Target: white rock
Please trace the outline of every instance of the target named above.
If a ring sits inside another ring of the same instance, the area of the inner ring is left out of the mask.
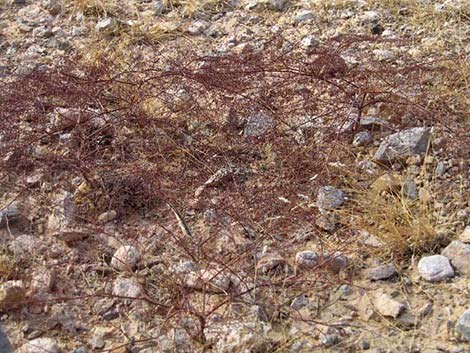
[[[19,353],[38,353],[42,352],[53,353],[59,353],[59,348],[57,343],[54,339],[45,337],[43,338],[37,338],[28,342],[20,347]]]
[[[449,259],[452,266],[461,274],[470,275],[470,244],[466,244],[458,240],[454,240],[442,251],[442,254]]]
[[[121,246],[115,253],[111,261],[111,266],[116,269],[121,271],[131,269],[129,270],[134,270],[141,259],[141,254],[138,249],[132,246]]]
[[[389,317],[397,318],[406,308],[404,304],[396,300],[395,300],[385,293],[381,292],[376,294],[373,299],[373,305],[381,315]]]
[[[454,276],[454,271],[452,267],[448,258],[442,255],[433,255],[424,257],[419,261],[418,265],[418,269],[420,276],[424,279],[428,281],[435,282],[444,280],[450,278]]]
[[[138,282],[133,278],[119,278],[114,281],[113,288],[113,292],[112,290],[113,295],[120,297],[131,298],[137,298],[141,296],[142,292],[142,288]]]
[[[304,10],[300,10],[296,13],[294,17],[294,21],[297,23],[313,19],[314,17],[313,11],[305,9]]]

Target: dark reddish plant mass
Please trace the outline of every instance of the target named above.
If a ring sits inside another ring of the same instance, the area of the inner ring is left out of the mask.
[[[445,69],[417,63],[405,56],[387,64],[376,60],[362,49],[377,39],[341,36],[305,51],[280,39],[265,43],[262,49],[245,49],[242,53],[201,56],[181,52],[178,60],[164,61],[160,58],[134,63],[123,69],[106,59],[97,64],[74,57],[54,66],[39,68],[26,76],[3,82],[0,92],[0,166],[3,184],[11,186],[20,177],[42,170],[58,188],[75,190],[77,178],[87,192],[75,200],[80,204],[83,222],[93,220],[97,213],[113,209],[122,215],[162,209],[162,205],[170,204],[179,209],[213,209],[237,223],[254,246],[232,252],[229,243],[215,255],[211,247],[218,237],[173,238],[184,254],[199,263],[215,263],[224,271],[236,276],[243,269],[245,279],[253,276],[253,259],[262,238],[267,236],[281,250],[294,230],[312,221],[314,209],[307,207],[319,183],[334,183],[339,170],[329,168],[331,163],[351,164],[350,141],[360,118],[373,108],[385,115],[396,127],[439,124],[449,122],[454,113],[433,94],[431,78]],[[325,285],[317,278],[307,282],[293,276],[289,281],[275,280],[263,285],[271,290],[284,286]],[[173,306],[162,305],[167,312],[179,313],[189,305],[188,292],[174,291]],[[214,312],[225,303],[225,299],[206,312],[196,314],[192,308],[189,312],[200,320],[202,338],[207,314]],[[220,222],[219,231],[234,224]],[[405,121],[401,119],[405,115],[413,117]],[[176,280],[170,276],[169,283]]]
[[[325,163],[345,160],[347,153],[344,147],[359,118],[371,107],[381,106],[396,123],[405,112],[413,115],[415,123],[422,121],[429,125],[437,115],[430,114],[424,77],[434,69],[408,60],[404,66],[377,62],[360,54],[360,45],[371,42],[370,38],[346,37],[333,39],[307,53],[294,47],[286,49],[281,40],[266,43],[263,50],[246,49],[243,53],[193,57],[190,53],[173,62],[152,61],[134,64],[118,72],[112,62],[91,65],[74,58],[54,67],[40,69],[13,82],[5,83],[1,92],[2,167],[12,175],[44,167],[52,175],[61,173],[82,178],[92,185],[97,197],[95,211],[111,208],[123,209],[148,206],[158,200],[172,202],[185,206],[194,196],[195,190],[220,168],[230,165],[249,169],[251,175],[246,183],[230,183],[223,197],[227,206],[236,206],[237,212],[254,220],[288,214],[290,222],[298,216],[277,198],[284,196],[294,202],[298,194],[310,194],[315,187],[308,179],[319,173],[318,181],[329,176]],[[356,53],[359,64],[348,64],[343,57],[350,52]],[[201,194],[201,203],[212,193]]]

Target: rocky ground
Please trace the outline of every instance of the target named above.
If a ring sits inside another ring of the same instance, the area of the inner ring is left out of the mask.
[[[196,0],[178,1],[44,0],[0,0],[1,160],[0,178],[0,352],[357,352],[470,352],[470,294],[469,103],[470,5],[465,1],[394,0],[382,1]]]

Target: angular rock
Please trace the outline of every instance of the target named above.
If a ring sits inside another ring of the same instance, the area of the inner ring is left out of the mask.
[[[53,269],[45,268],[37,268],[33,270],[32,278],[30,285],[30,292],[35,294],[44,293],[48,293],[51,289],[55,281],[56,275]]]
[[[390,264],[380,266],[373,268],[368,271],[368,275],[367,275],[370,280],[374,281],[387,279],[397,274],[397,271],[394,265]]]
[[[101,33],[106,34],[110,34],[117,30],[118,26],[118,22],[113,18],[105,18],[101,20],[95,25],[95,31]]]
[[[8,338],[8,337],[1,327],[0,328],[0,353],[13,353],[13,349]]]
[[[333,232],[336,230],[338,217],[333,213],[326,213],[324,214],[320,214],[317,219],[316,217],[315,223],[318,227],[328,232]]]
[[[467,226],[460,236],[459,235],[459,240],[463,242],[464,243],[470,243],[470,226]]]
[[[466,310],[459,319],[456,324],[455,329],[455,333],[456,335],[461,341],[470,342],[470,310]]]
[[[431,256],[426,256],[421,259],[418,264],[418,270],[421,277],[426,280],[432,282],[436,282],[445,280],[454,276],[454,271],[452,267],[448,258],[442,255],[433,255]]]
[[[264,135],[275,127],[275,122],[272,116],[269,115],[262,112],[252,115],[247,118],[246,124],[244,130],[244,136],[249,137],[260,137]]]
[[[294,16],[294,20],[297,24],[298,23],[305,21],[310,20],[314,18],[314,15],[312,11],[310,10],[305,9],[303,10],[299,10]]]
[[[418,198],[419,194],[418,188],[416,183],[412,180],[409,180],[405,181],[402,187],[403,193],[405,196],[412,200],[416,200]]]
[[[369,115],[364,115],[366,116],[362,116],[359,122],[359,125],[365,128],[367,128],[372,129],[372,128],[388,126],[389,124],[387,121],[381,118],[375,116]]]
[[[18,220],[20,215],[18,204],[17,202],[13,202],[5,208],[0,210],[0,227],[4,227],[8,224],[11,224]]]
[[[111,260],[111,266],[116,269],[122,271],[130,269],[130,270],[134,270],[141,259],[141,255],[140,251],[136,248],[132,246],[122,246],[116,251]]]
[[[372,139],[372,135],[368,132],[366,131],[363,131],[356,133],[353,139],[353,143],[352,141],[353,146],[359,147],[360,146],[365,146],[370,143]]]
[[[317,195],[317,205],[320,211],[324,211],[338,208],[345,202],[346,196],[344,192],[340,189],[338,189],[332,186],[323,186],[319,188]]]
[[[318,265],[318,256],[315,252],[308,250],[304,251],[302,251],[297,253],[295,257],[295,262],[298,266],[300,268],[313,268]]]
[[[59,353],[59,348],[57,342],[51,338],[37,338],[30,341],[19,348],[19,353],[37,353],[41,352],[54,353]]]
[[[406,309],[406,306],[402,303],[396,300],[395,300],[385,293],[381,292],[375,295],[373,299],[373,304],[377,311],[382,315],[387,317],[391,317],[395,319]]]
[[[390,135],[383,140],[373,158],[376,162],[391,162],[426,152],[431,134],[431,128],[426,128],[419,127],[406,130]]]
[[[25,287],[22,280],[13,280],[11,281],[7,281],[1,285],[0,290],[0,309],[10,309],[17,308],[24,301],[25,297]]]
[[[105,224],[114,220],[117,216],[117,212],[114,210],[110,210],[99,215],[98,218],[98,222],[101,224]]]
[[[340,252],[335,252],[331,254],[325,254],[324,257],[325,263],[328,270],[334,273],[338,273],[343,270],[346,269],[349,264],[349,260],[348,260],[347,256]]]
[[[442,251],[442,255],[446,257],[450,260],[451,265],[461,274],[470,275],[470,244],[466,244],[458,240],[454,240]]]
[[[284,258],[278,254],[276,253],[264,253],[266,254],[262,254],[261,258],[260,258],[256,267],[259,272],[264,273],[273,270],[278,267],[283,266],[286,262]]]
[[[308,305],[310,301],[308,298],[303,295],[300,296],[296,297],[295,297],[290,306],[295,310],[298,310]]]
[[[133,278],[119,278],[114,281],[112,294],[119,297],[130,298],[139,298],[142,294],[142,288],[138,282]]]

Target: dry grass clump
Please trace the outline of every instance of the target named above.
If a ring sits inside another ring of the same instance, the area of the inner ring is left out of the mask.
[[[192,18],[199,14],[216,13],[221,11],[225,7],[229,5],[229,1],[225,0],[163,0],[164,5],[170,8],[178,9],[183,17],[188,17]]]
[[[341,211],[356,229],[367,232],[373,239],[378,241],[376,245],[367,247],[368,251],[377,256],[397,261],[405,260],[416,255],[437,251],[448,243],[452,234],[448,230],[453,223],[455,214],[450,210],[444,210],[445,205],[436,201],[439,197],[436,193],[439,188],[434,179],[422,174],[425,181],[419,190],[419,196],[415,199],[410,198],[404,190],[406,177],[392,177],[390,185],[385,187],[374,187],[374,183],[368,187],[355,185],[350,191],[351,199],[351,208],[346,211]],[[360,234],[359,243],[366,242],[368,235]],[[458,203],[459,199],[450,202]],[[429,167],[423,166],[423,171]]]
[[[95,17],[104,17],[111,16],[115,13],[117,9],[117,3],[113,0],[67,0],[72,4],[74,13],[79,12],[86,16]]]

